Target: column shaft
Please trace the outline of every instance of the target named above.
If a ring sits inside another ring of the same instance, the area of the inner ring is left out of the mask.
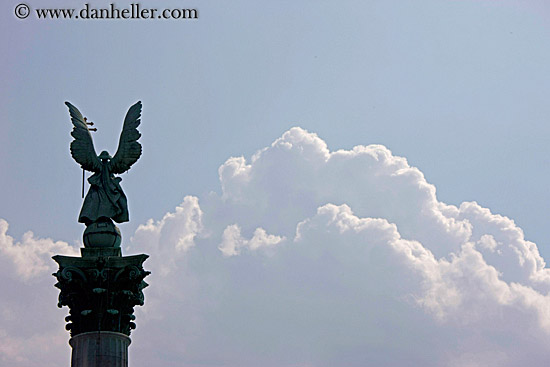
[[[111,332],[101,331],[99,332],[88,332],[76,335],[69,340],[72,350],[71,367],[128,367],[128,347],[131,341],[129,337],[124,334],[116,332]]]

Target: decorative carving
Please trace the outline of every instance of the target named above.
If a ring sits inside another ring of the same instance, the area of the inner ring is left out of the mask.
[[[144,302],[143,289],[148,285],[143,279],[151,273],[144,270],[142,264],[148,256],[143,254],[133,256],[83,257],[53,256],[54,260],[61,266],[58,271],[52,275],[56,277],[58,281],[55,286],[60,289],[58,307],[68,306],[71,314],[64,319],[68,322],[65,329],[70,330],[72,336],[91,331],[106,331],[119,332],[129,336],[132,329],[136,327],[135,322],[134,309],[136,305],[142,306]]]

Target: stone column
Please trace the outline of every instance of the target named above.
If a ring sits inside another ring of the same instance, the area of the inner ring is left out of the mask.
[[[144,270],[142,265],[148,256],[144,254],[129,256],[122,256],[120,248],[104,247],[106,248],[81,248],[81,257],[73,257],[57,255],[52,258],[59,264],[59,270],[53,274],[58,281],[55,286],[60,289],[58,307],[69,306],[69,314],[65,319],[68,323],[65,328],[70,331],[72,337],[69,342],[72,348],[71,367],[128,367],[128,349],[131,330],[136,328],[134,312],[134,307],[144,304],[143,289],[148,285],[143,279],[151,273]]]
[[[95,332],[88,332],[76,335],[69,340],[72,350],[71,367],[128,367],[128,347],[131,342],[130,338],[124,334],[116,332],[100,331]]]

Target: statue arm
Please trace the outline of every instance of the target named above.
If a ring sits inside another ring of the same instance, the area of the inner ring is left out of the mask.
[[[101,169],[101,162],[97,156],[93,144],[92,138],[87,126],[82,115],[78,109],[67,101],[65,103],[69,109],[69,111],[73,125],[73,129],[71,133],[74,139],[71,143],[70,148],[71,154],[75,161],[80,164],[83,169],[94,172],[99,172]]]
[[[123,129],[121,134],[117,151],[113,158],[110,160],[109,165],[110,172],[116,174],[120,174],[130,169],[130,167],[140,158],[142,151],[142,146],[137,140],[142,136],[137,129],[140,123],[140,121],[142,106],[141,102],[138,102],[130,107],[124,120]]]

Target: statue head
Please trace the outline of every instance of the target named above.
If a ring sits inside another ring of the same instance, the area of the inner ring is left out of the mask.
[[[108,160],[112,158],[108,152],[106,151],[102,151],[98,157],[100,159],[103,161],[104,160]]]

